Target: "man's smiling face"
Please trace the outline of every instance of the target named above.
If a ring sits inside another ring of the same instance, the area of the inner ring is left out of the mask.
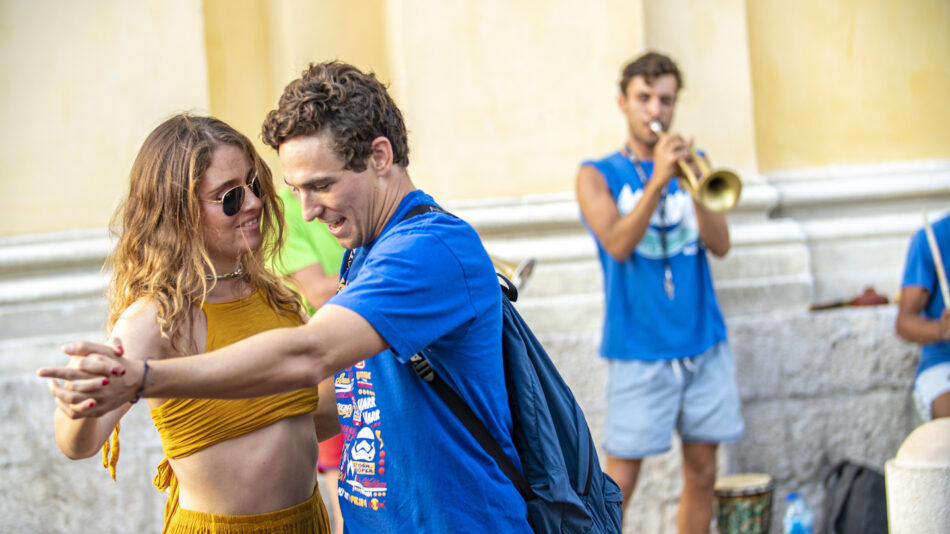
[[[376,238],[381,230],[380,220],[382,203],[379,179],[369,167],[360,173],[344,168],[344,163],[333,153],[331,140],[327,134],[292,137],[279,146],[279,157],[285,180],[300,201],[304,219],[308,221],[316,219],[327,224],[330,232],[344,248],[353,249],[363,246]]]

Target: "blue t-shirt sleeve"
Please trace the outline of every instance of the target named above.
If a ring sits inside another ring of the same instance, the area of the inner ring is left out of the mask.
[[[389,344],[397,359],[404,362],[417,352],[473,320],[476,312],[460,263],[455,253],[437,236],[426,233],[402,233],[389,236],[374,245],[374,249],[353,280],[328,302],[351,309],[366,319]]]
[[[912,237],[907,256],[902,283],[902,287],[913,286],[921,287],[933,293],[934,286],[936,282],[936,274],[932,255],[924,231],[920,230]]]

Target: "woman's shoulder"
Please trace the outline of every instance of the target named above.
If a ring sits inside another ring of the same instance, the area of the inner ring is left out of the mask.
[[[134,329],[137,333],[144,334],[151,330],[155,330],[156,333],[160,332],[158,317],[159,310],[158,303],[148,297],[141,297],[129,305],[119,316],[115,325],[115,329]]]
[[[162,331],[162,325],[159,317],[160,311],[158,303],[150,297],[141,297],[128,306],[119,317],[113,329],[113,336],[121,339],[127,346],[130,342],[154,352],[155,356],[162,358],[171,356],[177,353],[173,346],[186,347],[191,346],[195,331],[194,327],[196,322],[203,322],[196,313],[192,322],[192,328],[182,328],[176,333],[170,332],[165,336]],[[176,343],[172,343],[171,335],[179,337]]]

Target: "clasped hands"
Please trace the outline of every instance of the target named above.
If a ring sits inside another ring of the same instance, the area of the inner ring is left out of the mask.
[[[144,362],[124,358],[120,340],[114,338],[105,344],[82,341],[65,345],[62,350],[72,358],[67,366],[39,368],[36,376],[50,379],[47,384],[59,410],[72,419],[99,416],[138,399],[143,382]]]

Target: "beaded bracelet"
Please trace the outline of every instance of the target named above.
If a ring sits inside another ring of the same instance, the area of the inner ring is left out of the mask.
[[[139,401],[143,394],[146,386],[146,381],[147,379],[149,384],[154,385],[154,381],[150,378],[149,374],[150,368],[147,362],[151,358],[145,358],[143,361],[143,374],[141,384],[134,397],[130,404],[134,404]]]

